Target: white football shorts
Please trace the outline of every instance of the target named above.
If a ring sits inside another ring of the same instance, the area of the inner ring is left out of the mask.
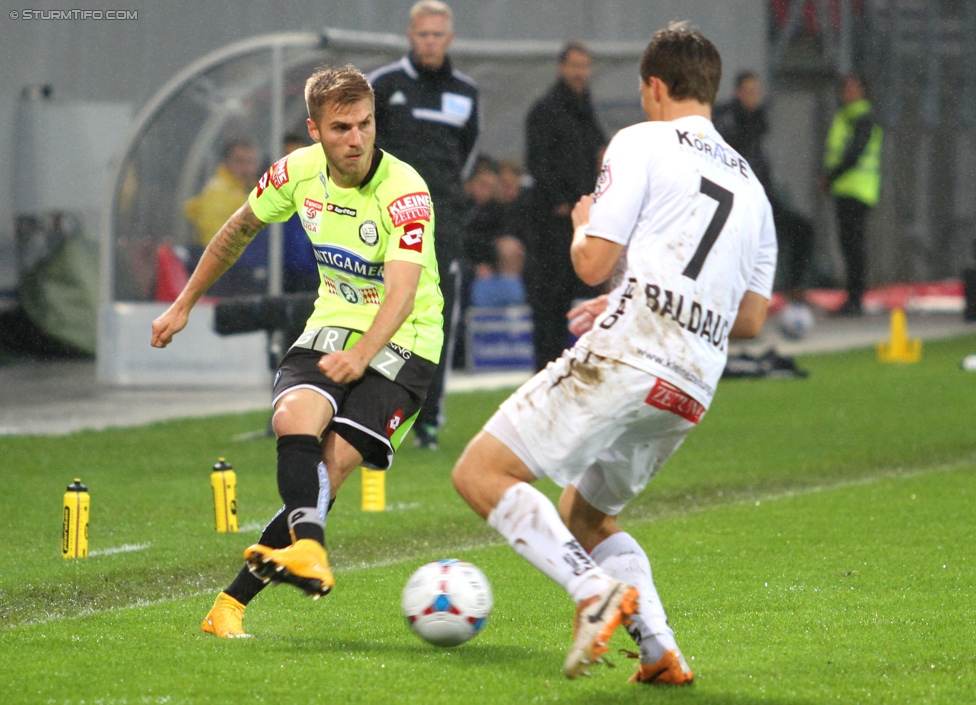
[[[662,383],[655,376],[623,363],[594,355],[583,349],[572,348],[535,375],[506,400],[484,426],[484,430],[499,439],[517,455],[537,477],[548,477],[562,487],[573,484],[586,501],[606,515],[616,516],[633,497],[640,493],[656,472],[678,448],[695,423],[682,416],[652,404],[650,392]]]

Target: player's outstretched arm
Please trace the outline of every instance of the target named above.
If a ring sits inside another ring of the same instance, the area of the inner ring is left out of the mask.
[[[319,370],[333,381],[344,384],[354,381],[363,375],[369,363],[391,339],[413,310],[415,298],[422,270],[421,265],[403,261],[388,261],[384,266],[385,297],[371,325],[351,348],[323,356],[318,363]]]
[[[747,290],[740,304],[735,321],[729,334],[729,338],[736,339],[751,339],[759,335],[766,318],[769,299],[755,292]]]
[[[190,311],[199,299],[239,258],[247,246],[266,224],[255,216],[249,204],[245,203],[228,220],[208,245],[187,284],[172,305],[152,323],[151,346],[161,348],[166,347],[175,335],[187,325]]]

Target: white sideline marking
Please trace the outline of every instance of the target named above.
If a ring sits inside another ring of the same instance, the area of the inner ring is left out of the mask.
[[[259,521],[251,521],[244,524],[239,527],[239,532],[247,532],[262,531],[266,524]]]
[[[130,552],[139,551],[147,549],[151,546],[151,542],[145,542],[147,543],[129,544],[124,544],[120,546],[103,549],[98,549],[89,551],[88,556],[90,557]]]
[[[771,494],[754,496],[726,503],[713,504],[659,517],[634,520],[634,524],[643,524],[680,515],[702,513],[706,511],[746,504],[779,500],[850,487],[868,485],[891,479],[905,479],[954,470],[973,464],[976,458],[971,456],[955,462],[923,469],[903,470],[883,470],[876,475]],[[52,613],[12,625],[10,629],[59,621],[83,618],[103,612],[111,612],[148,607],[215,594],[215,587],[204,590],[173,595],[155,600],[136,600],[133,604],[103,608],[84,608],[77,612],[69,615]],[[420,559],[418,555],[410,555],[376,561],[355,563],[345,567],[333,569],[335,573],[349,573],[392,566]],[[503,539],[458,544],[444,551],[444,555],[505,544]]]
[[[385,508],[386,511],[404,511],[418,508],[421,506],[419,502],[398,502],[400,503],[387,504]]]

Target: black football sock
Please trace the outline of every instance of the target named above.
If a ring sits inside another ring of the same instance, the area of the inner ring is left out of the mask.
[[[230,585],[223,591],[245,606],[266,586],[266,583],[252,574],[245,565],[238,574]]]
[[[284,513],[291,536],[296,540],[309,538],[324,544],[324,517],[319,515],[318,505],[322,503],[324,515],[325,503],[319,499],[323,494],[327,503],[329,495],[328,476],[323,463],[320,468],[322,453],[319,439],[313,435],[283,435],[277,439],[278,462],[278,482],[279,492],[285,505]]]
[[[252,574],[245,565],[230,586],[223,591],[246,606],[267,584]],[[284,507],[271,519],[260,536],[258,543],[276,549],[288,546],[291,542],[291,538],[288,528]]]

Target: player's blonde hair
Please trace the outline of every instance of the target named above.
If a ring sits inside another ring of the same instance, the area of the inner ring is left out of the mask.
[[[317,126],[326,106],[341,106],[353,104],[365,98],[374,99],[374,92],[366,76],[352,65],[348,64],[339,68],[326,65],[319,66],[307,80],[305,88],[305,99],[309,117]]]
[[[666,85],[671,98],[678,100],[692,99],[704,104],[713,105],[716,97],[721,79],[722,65],[720,54],[714,44],[687,22],[673,22],[666,28],[655,33],[643,54],[640,64],[640,77],[645,84],[651,76],[658,78]]]
[[[450,28],[453,22],[453,13],[450,7],[445,3],[438,0],[420,0],[412,6],[409,15],[410,22],[412,26],[416,18],[423,16],[444,16],[447,20]]]

